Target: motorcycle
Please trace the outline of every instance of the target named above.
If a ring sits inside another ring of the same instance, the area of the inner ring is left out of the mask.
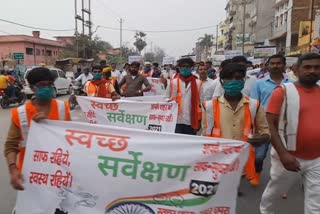
[[[76,96],[83,96],[85,94],[83,90],[83,85],[79,82],[74,82],[72,86],[72,92],[70,96],[68,101],[70,106],[70,110],[74,110],[75,108],[78,104],[77,99],[76,101]]]
[[[27,97],[24,91],[23,90],[23,85],[17,82],[13,84],[15,92],[15,97],[10,97],[6,94],[4,90],[0,90],[0,105],[3,109],[7,109],[12,104],[18,104],[19,106],[24,104],[26,101]]]

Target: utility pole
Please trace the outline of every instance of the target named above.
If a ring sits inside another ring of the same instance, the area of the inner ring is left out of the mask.
[[[78,33],[78,21],[77,6],[77,0],[74,1],[75,5],[75,29],[76,45],[76,53],[77,51],[76,56],[77,57],[79,57],[79,48]]]
[[[246,0],[243,0],[243,19],[242,34],[243,34],[242,37],[242,53],[244,56],[245,50],[245,38],[246,22],[246,2],[247,4]]]
[[[120,57],[122,57],[122,28],[123,20],[124,19],[120,18]]]
[[[309,42],[310,40],[309,47],[309,51],[311,54],[312,49],[312,45],[311,44],[313,40],[312,36],[313,32],[313,25],[314,9],[314,0],[311,0],[311,6],[310,11],[311,9],[310,14],[310,35]]]
[[[218,49],[218,37],[219,25],[216,25],[216,53]]]

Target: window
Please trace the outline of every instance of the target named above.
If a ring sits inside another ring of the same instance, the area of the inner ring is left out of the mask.
[[[42,49],[42,50],[42,54],[44,57],[45,53],[44,49]]]
[[[50,71],[55,79],[58,77],[58,74],[56,70],[50,70]]]
[[[63,78],[67,79],[66,78],[66,77],[63,71],[59,70],[58,72],[60,77]]]
[[[276,17],[275,22],[275,28],[278,28],[279,26],[279,17]]]
[[[33,48],[26,48],[26,54],[29,55],[33,55]]]
[[[36,55],[39,56],[40,54],[40,49],[36,49]]]
[[[46,55],[48,56],[52,56],[52,51],[50,50],[46,50]]]
[[[280,18],[280,26],[284,25],[283,24],[283,15],[281,15]]]

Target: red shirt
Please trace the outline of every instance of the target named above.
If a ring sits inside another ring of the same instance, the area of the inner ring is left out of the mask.
[[[320,124],[319,126],[320,118],[320,87],[305,88],[297,84],[295,84],[299,94],[300,98],[300,104],[299,121],[297,135],[297,147],[295,152],[290,152],[294,155],[299,158],[309,160],[314,159],[320,157]],[[280,115],[281,109],[283,103],[284,97],[284,92],[281,87],[277,87],[271,96],[266,112],[278,115]]]

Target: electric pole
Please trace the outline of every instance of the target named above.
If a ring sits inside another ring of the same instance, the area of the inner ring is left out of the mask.
[[[77,54],[76,52],[76,57],[79,57],[79,48],[78,33],[78,17],[79,19],[77,12],[77,0],[75,0],[75,29],[76,45],[76,50]]]
[[[246,22],[246,2],[247,4],[246,0],[243,0],[243,19],[242,34],[243,34],[242,37],[242,53],[244,56],[245,50],[245,38]]]
[[[218,35],[219,25],[216,25],[216,53],[218,49]]]
[[[124,19],[120,18],[120,57],[122,57],[122,28],[123,20]]]
[[[309,47],[309,51],[311,54],[312,49],[312,45],[311,44],[313,40],[312,36],[313,32],[313,25],[314,9],[314,0],[311,0],[311,4],[310,8],[311,6],[310,11],[311,9],[310,14],[310,35],[309,42],[310,40]]]

